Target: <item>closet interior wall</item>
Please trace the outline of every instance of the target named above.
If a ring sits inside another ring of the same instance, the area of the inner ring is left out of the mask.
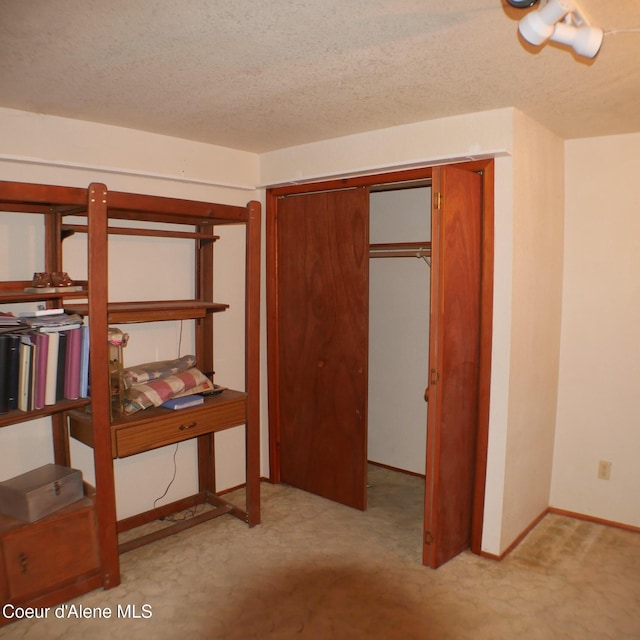
[[[427,404],[424,399],[424,391],[428,384],[429,354],[430,250],[421,250],[420,244],[431,240],[431,186],[420,187],[372,191],[370,198],[370,244],[374,247],[380,244],[417,243],[418,247],[398,251],[399,257],[384,257],[372,249],[370,261],[368,435],[368,461],[424,475],[427,425]]]

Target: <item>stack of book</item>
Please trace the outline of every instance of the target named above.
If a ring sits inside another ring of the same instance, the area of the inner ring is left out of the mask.
[[[10,313],[0,312],[0,333],[5,333],[23,330],[25,327],[21,320]]]
[[[46,309],[33,313],[21,315],[12,323],[3,315],[0,324],[0,413],[16,410],[27,411],[38,410],[64,399],[72,400],[88,396],[89,327],[84,325],[80,316],[67,314],[61,309]]]

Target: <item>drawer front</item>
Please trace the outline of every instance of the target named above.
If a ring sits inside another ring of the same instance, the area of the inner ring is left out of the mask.
[[[83,508],[62,516],[52,516],[37,523],[14,530],[3,536],[2,545],[9,596],[14,601],[62,583],[99,567],[99,562],[95,515],[92,508]]]
[[[218,431],[231,427],[246,424],[246,398],[240,398],[236,401],[219,405],[214,404],[194,411],[186,410],[178,410],[163,418],[159,418],[127,427],[118,428],[116,432],[117,457],[124,457]]]

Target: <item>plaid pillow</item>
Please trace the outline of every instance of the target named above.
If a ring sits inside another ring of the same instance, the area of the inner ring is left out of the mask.
[[[145,384],[139,384],[125,390],[124,409],[125,415],[130,415],[140,410],[153,406],[159,406],[169,399],[186,391],[193,390],[200,385],[210,383],[207,377],[195,367],[174,375],[170,375],[160,379],[152,380]]]
[[[125,368],[123,374],[124,383],[126,388],[136,385],[178,374],[195,366],[196,360],[193,355],[187,355],[177,359],[153,362],[141,364]]]

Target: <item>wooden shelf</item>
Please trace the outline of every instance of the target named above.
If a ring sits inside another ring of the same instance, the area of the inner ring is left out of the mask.
[[[107,318],[109,323],[123,324],[130,323],[204,318],[209,313],[221,312],[227,309],[230,305],[199,300],[176,300],[165,301],[128,302],[107,303]],[[70,303],[64,305],[65,311],[69,313],[76,313],[83,316],[89,315],[89,304],[80,304]]]
[[[88,189],[6,181],[0,183],[0,211],[22,213],[53,214],[60,218],[67,216],[89,217],[89,209],[106,198],[109,210],[108,217],[112,219],[191,225],[209,225],[247,223],[251,217],[246,207],[166,197],[137,194],[108,190],[104,184],[92,183]]]
[[[31,285],[31,280],[27,281],[10,281],[0,282],[0,304],[35,302],[44,302],[52,300],[86,298],[88,295],[87,281],[78,281],[74,283],[83,287],[83,291],[40,293],[28,293],[23,290]]]
[[[14,424],[33,420],[39,418],[50,416],[61,412],[86,406],[91,401],[88,397],[75,400],[65,400],[58,402],[54,405],[50,405],[46,406],[42,409],[34,410],[26,412],[25,411],[15,410],[4,414],[0,414],[0,428]]]

